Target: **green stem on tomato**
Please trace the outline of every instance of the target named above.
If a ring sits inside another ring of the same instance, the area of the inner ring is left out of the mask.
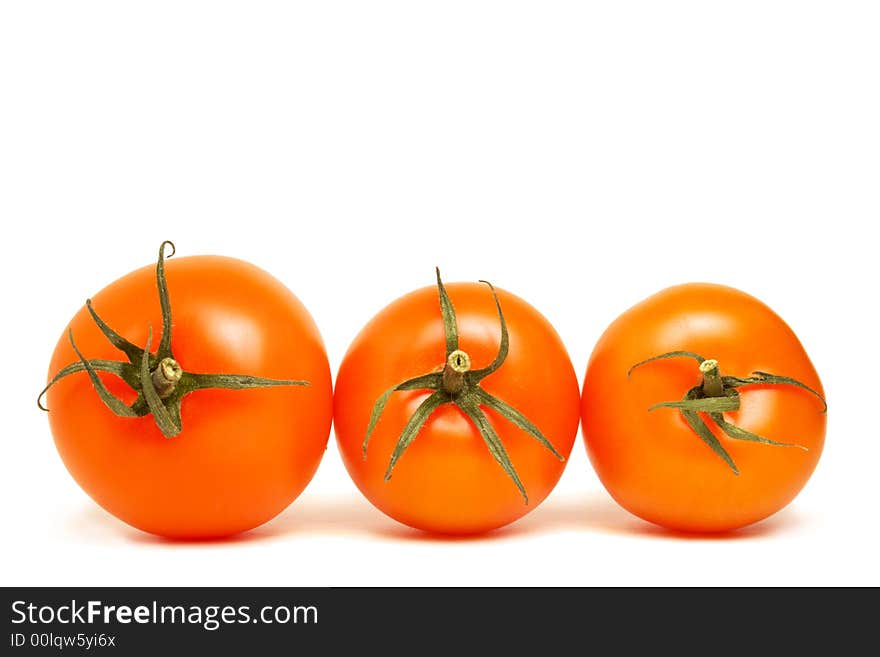
[[[699,365],[699,369],[702,375],[702,382],[701,387],[705,396],[710,397],[721,397],[724,393],[724,387],[720,373],[718,361],[713,359],[706,359]]]
[[[471,361],[469,355],[462,350],[458,349],[449,354],[443,369],[443,388],[449,395],[454,396],[459,394],[465,386],[466,380],[465,374],[471,369]]]
[[[696,435],[725,462],[736,476],[740,471],[716,434],[708,426],[706,417],[729,439],[782,447],[794,447],[807,451],[806,447],[799,444],[775,441],[745,430],[727,421],[722,413],[740,410],[740,397],[739,388],[752,385],[788,385],[800,388],[810,393],[823,402],[823,414],[828,408],[823,396],[805,384],[792,378],[763,372],[754,372],[750,377],[721,376],[718,360],[708,359],[689,351],[677,350],[650,357],[638,362],[629,369],[627,377],[636,369],[657,360],[684,357],[694,359],[699,363],[700,383],[688,390],[680,401],[666,401],[653,404],[647,411],[663,408],[675,408]]]
[[[453,404],[459,407],[478,430],[489,452],[515,485],[527,505],[528,499],[527,492],[501,440],[481,406],[488,407],[539,442],[557,458],[564,461],[563,457],[535,425],[516,409],[485,391],[480,382],[503,365],[509,351],[509,338],[507,326],[496,291],[490,283],[483,281],[490,289],[495,303],[501,328],[501,337],[498,353],[491,364],[474,371],[469,355],[459,348],[458,326],[454,308],[443,284],[438,269],[436,274],[441,316],[444,328],[446,349],[445,362],[441,372],[424,374],[392,386],[376,400],[367,427],[363,444],[363,454],[366,459],[370,438],[391,395],[398,390],[434,390],[416,410],[401,431],[386,472],[386,480],[391,478],[392,470],[435,410],[445,404]]]
[[[182,431],[181,404],[183,398],[194,391],[213,388],[232,389],[264,388],[279,386],[297,386],[310,385],[307,381],[270,379],[239,374],[204,374],[185,371],[172,354],[171,342],[172,332],[171,307],[164,267],[165,259],[175,252],[173,242],[165,241],[160,245],[156,273],[157,286],[162,317],[163,331],[155,356],[149,350],[149,345],[144,349],[126,340],[101,319],[88,299],[86,306],[95,324],[112,345],[124,353],[128,361],[114,361],[98,359],[88,360],[81,356],[75,345],[71,330],[68,336],[74,351],[81,359],[66,366],[54,375],[38,396],[37,403],[41,410],[49,411],[41,402],[45,393],[60,380],[76,373],[86,372],[101,400],[110,411],[121,417],[140,417],[151,415],[165,437],[174,437]],[[109,391],[97,375],[97,370],[119,376],[137,395],[135,401],[127,405]],[[166,256],[166,247],[170,247],[172,253]]]

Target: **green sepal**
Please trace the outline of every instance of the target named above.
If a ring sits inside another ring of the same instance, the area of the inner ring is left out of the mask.
[[[129,341],[114,330],[108,325],[104,321],[97,313],[92,306],[91,299],[86,299],[86,307],[96,325],[112,345],[124,353],[132,364],[140,368],[140,363],[144,350]],[[151,366],[155,366],[155,359],[151,356]]]
[[[278,386],[309,386],[310,382],[302,380],[289,380],[275,379],[239,374],[205,374],[188,372],[183,374],[175,390],[181,390],[185,394],[198,390],[207,389],[217,389],[240,390]]]
[[[726,462],[735,475],[739,475],[739,471],[733,460],[717,438],[702,419],[697,412],[685,410],[680,411],[684,419],[700,438],[707,445],[722,459]]]
[[[664,353],[638,362],[629,368],[627,375],[628,378],[635,369],[653,361],[681,357],[685,357],[694,359],[699,363],[703,363],[706,359],[699,355],[688,351],[677,350]]]
[[[446,358],[458,348],[459,341],[456,314],[453,306],[441,279],[439,267],[435,268],[441,311],[442,322],[443,320],[446,348]]]
[[[98,359],[92,359],[87,361],[93,370],[107,372],[120,377],[130,386],[136,386],[139,382],[139,377],[137,370],[133,368],[131,364],[114,361]],[[49,389],[58,381],[65,377],[75,373],[87,371],[87,365],[81,360],[70,364],[60,370],[49,382],[39,394],[37,400],[38,407],[44,411],[50,410],[42,404],[42,398]]]
[[[72,330],[68,330],[68,338],[72,348],[79,359],[81,364],[87,373],[101,401],[116,415],[122,417],[137,417],[137,413],[120,399],[113,395],[106,387],[89,361],[85,359],[77,347],[74,340]],[[108,367],[105,371],[111,371]]]
[[[755,442],[768,445],[784,447],[794,447],[806,451],[810,451],[806,447],[799,444],[791,443],[778,442],[748,431],[726,421],[721,413],[710,413],[710,417],[721,430],[729,437],[733,439],[745,441]]]
[[[648,408],[649,412],[660,408],[674,408],[694,412],[705,412],[709,413],[716,412],[737,411],[740,407],[740,400],[738,395],[735,390],[730,390],[722,397],[696,397],[689,394],[685,399],[678,401],[660,402]]]
[[[827,402],[821,394],[812,388],[801,382],[790,377],[775,375],[770,373],[759,371],[755,371],[751,377],[742,378],[730,376],[725,376],[721,378],[726,387],[736,388],[751,385],[789,385],[797,387],[807,391],[819,399],[823,404],[822,414],[827,412]]]
[[[163,330],[157,350],[156,361],[160,361],[165,358],[173,358],[171,345],[172,333],[172,311],[165,274],[164,263],[165,259],[174,255],[176,251],[175,245],[170,241],[166,240],[159,246],[159,256],[157,261],[156,272],[157,285],[163,323]],[[171,253],[165,256],[165,247],[170,245]]]
[[[442,384],[442,375],[439,373],[430,373],[422,376],[415,377],[397,385],[393,386],[384,392],[377,400],[372,409],[371,414],[362,447],[363,457],[366,458],[369,441],[375,427],[388,401],[393,393],[397,391],[424,389],[439,389]]]
[[[560,454],[552,444],[531,421],[515,408],[503,401],[493,396],[482,388],[476,387],[474,394],[478,403],[496,412],[520,429],[533,437],[556,456],[561,461],[565,461],[565,457]]]
[[[393,468],[399,459],[414,440],[432,413],[440,406],[450,401],[449,397],[443,390],[437,390],[422,402],[410,418],[401,433],[393,452],[384,477],[386,481],[390,480]]]
[[[492,363],[486,367],[468,372],[468,379],[473,382],[477,383],[500,368],[506,359],[509,352],[509,333],[502,309],[496,292],[492,284],[487,281],[480,280],[479,282],[486,284],[491,290],[496,307],[501,329],[501,335],[498,352]]]
[[[493,457],[511,479],[519,490],[526,504],[528,504],[528,496],[523,484],[520,479],[500,438],[492,425],[476,403],[469,397],[459,399],[455,402],[475,425]]]

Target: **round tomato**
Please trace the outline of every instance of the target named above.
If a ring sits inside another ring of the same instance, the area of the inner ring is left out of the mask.
[[[322,339],[306,308],[284,285],[262,270],[241,260],[212,256],[174,258],[164,264],[165,242],[157,266],[140,268],[105,287],[71,320],[52,356],[46,404],[57,449],[74,479],[103,508],[136,528],[163,536],[187,539],[221,537],[250,529],[271,519],[293,501],[312,478],[326,447],[332,415],[331,377]]]
[[[621,506],[647,520],[676,530],[714,532],[734,529],[761,520],[786,506],[807,482],[822,452],[826,423],[824,393],[817,374],[798,338],[783,320],[762,302],[736,289],[712,284],[687,284],[666,289],[626,311],[607,328],[592,353],[585,378],[582,399],[582,425],[588,453],[602,483]]]
[[[548,495],[561,475],[579,424],[579,391],[573,367],[562,342],[548,321],[534,308],[513,294],[475,283],[442,284],[438,274],[438,286],[419,289],[391,303],[373,318],[354,340],[340,366],[335,397],[335,431],[344,463],[357,486],[374,505],[402,523],[431,532],[460,534],[487,531],[509,523],[526,514]]]

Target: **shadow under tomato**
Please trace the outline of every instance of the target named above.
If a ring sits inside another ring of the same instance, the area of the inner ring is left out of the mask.
[[[71,518],[68,529],[91,542],[102,543],[118,540],[147,545],[235,545],[282,539],[298,535],[319,536],[344,536],[432,543],[458,543],[500,541],[521,537],[560,532],[596,532],[604,534],[640,536],[649,538],[700,541],[757,539],[796,530],[805,521],[789,508],[763,521],[742,529],[720,533],[698,534],[669,530],[644,521],[624,510],[604,493],[597,492],[590,494],[567,494],[553,496],[525,517],[512,524],[487,533],[472,535],[450,535],[429,533],[406,526],[386,516],[356,494],[332,495],[304,495],[273,520],[252,530],[231,536],[211,539],[174,539],[152,535],[130,527],[96,506],[90,505]]]
[[[320,494],[306,496],[296,501],[281,514],[270,522],[247,533],[267,538],[290,536],[299,534],[308,535],[358,536],[373,535],[380,532],[386,525],[393,522],[374,507],[366,500],[355,493],[342,495]]]
[[[632,515],[617,504],[604,493],[570,494],[553,497],[522,519],[508,526],[483,534],[472,536],[443,535],[427,533],[399,525],[382,529],[381,535],[390,538],[427,542],[459,542],[512,539],[517,537],[562,532],[594,532],[605,534],[639,536],[649,538],[694,541],[723,541],[757,539],[795,530],[804,524],[803,519],[790,509],[784,510],[765,520],[747,527],[726,532],[694,533],[672,530],[655,525]]]
[[[527,534],[551,531],[593,531],[607,534],[641,536],[650,538],[700,541],[756,539],[795,530],[804,524],[803,519],[790,509],[784,510],[765,520],[741,529],[722,532],[696,533],[667,529],[640,519],[622,508],[606,494],[597,492],[588,495],[570,494],[553,499],[510,528]]]
[[[158,536],[137,529],[117,519],[100,508],[93,505],[87,505],[79,512],[71,517],[67,524],[67,529],[78,537],[92,543],[104,544],[119,541],[137,544],[150,545],[188,545],[238,543],[247,542],[259,537],[252,537],[250,531],[227,537],[196,539],[180,539]]]
[[[513,524],[482,534],[451,535],[426,532],[409,527],[388,518],[360,499],[356,505],[347,497],[316,499],[305,514],[320,519],[319,524],[337,520],[348,529],[336,533],[368,534],[376,538],[432,543],[460,543],[494,541],[559,532],[596,532],[606,534],[640,536],[649,538],[700,541],[757,539],[795,530],[804,524],[804,520],[789,508],[761,522],[738,530],[709,533],[692,533],[672,530],[649,523],[627,512],[602,491],[591,494],[569,494],[552,497],[528,515]],[[298,529],[308,532],[314,531],[313,523],[307,522]],[[347,523],[367,520],[357,531]],[[291,514],[290,521],[300,525],[295,515]],[[359,511],[355,511],[351,506],[357,506]]]
[[[358,495],[316,495],[292,505],[285,512],[268,524],[251,531],[247,535],[260,534],[265,537],[288,536],[298,534],[370,537],[376,539],[399,540],[421,542],[441,542],[454,543],[498,540],[507,536],[512,526],[480,534],[453,535],[426,532],[405,525],[387,516]]]
[[[67,529],[79,537],[95,543],[106,543],[120,540],[145,545],[172,545],[176,546],[199,545],[234,545],[274,540],[299,534],[314,536],[323,535],[353,536],[380,535],[387,526],[397,524],[374,508],[365,500],[355,495],[304,495],[280,514],[265,524],[248,531],[224,537],[185,539],[163,537],[144,532],[128,525],[95,505],[85,505],[80,512],[72,516],[67,524]]]

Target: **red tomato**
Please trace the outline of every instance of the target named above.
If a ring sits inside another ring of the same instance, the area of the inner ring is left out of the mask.
[[[822,453],[826,423],[822,384],[796,335],[777,314],[758,300],[733,288],[706,284],[688,284],[667,289],[630,308],[608,327],[593,351],[585,378],[582,400],[582,426],[589,456],[603,484],[621,505],[642,518],[670,528],[699,532],[715,532],[738,528],[765,518],[787,505],[806,484]],[[691,407],[715,404],[732,408],[715,414],[671,407],[654,407],[661,402],[680,402],[691,389]],[[674,350],[692,353],[643,363],[628,373],[639,362]],[[713,360],[700,364],[694,355]],[[714,360],[722,378],[715,379]]]
[[[531,510],[549,494],[560,477],[577,431],[579,398],[577,380],[564,345],[548,321],[528,303],[510,293],[498,290],[498,308],[487,285],[460,283],[448,285],[449,312],[440,312],[444,288],[425,287],[396,300],[375,316],[353,341],[338,372],[335,400],[335,431],[343,460],[356,485],[374,505],[398,521],[427,531],[460,534],[486,531],[510,523]],[[440,402],[402,453],[393,457],[408,423],[430,397],[439,394]],[[410,378],[427,374],[432,384],[391,393],[364,449],[365,437],[378,400],[391,388]],[[498,368],[477,382],[480,370],[496,360],[505,338],[498,313],[502,311],[509,331],[509,352]],[[464,393],[448,391],[450,364],[462,370]],[[444,316],[453,311],[457,316],[457,343],[449,343],[450,329],[444,330]],[[529,425],[512,423],[509,407],[517,409]],[[508,406],[501,407],[477,390],[477,386]],[[392,464],[392,477],[385,480]]]
[[[87,372],[76,372],[55,382],[47,392],[50,425],[59,453],[72,476],[94,500],[112,514],[139,529],[164,536],[189,539],[219,537],[245,531],[271,519],[293,501],[310,481],[324,453],[332,416],[331,376],[321,336],[303,304],[283,285],[261,269],[245,262],[225,257],[199,256],[171,259],[166,266],[173,326],[170,348],[179,367],[166,370],[172,375],[183,373],[170,397],[160,402],[180,431],[161,431],[142,394],[135,405],[143,417],[118,417],[102,402]],[[69,339],[68,330],[83,357],[101,365],[95,358],[125,362],[124,375],[139,388],[137,349],[146,346],[152,328],[152,344],[160,349],[163,317],[157,292],[157,270],[153,266],[141,268],[115,281],[93,297],[90,304],[103,320],[135,346],[130,359],[110,344],[85,307],[75,315],[59,341],[51,361],[50,378],[69,364],[80,362]],[[106,390],[131,405],[138,397],[136,389],[113,374],[100,372]],[[196,383],[246,389],[200,388],[179,399],[175,396]],[[149,356],[150,382],[161,374],[156,356]],[[285,385],[255,378],[305,381],[309,385]],[[222,380],[194,375],[219,373],[243,375]],[[178,401],[181,416],[175,418]]]

